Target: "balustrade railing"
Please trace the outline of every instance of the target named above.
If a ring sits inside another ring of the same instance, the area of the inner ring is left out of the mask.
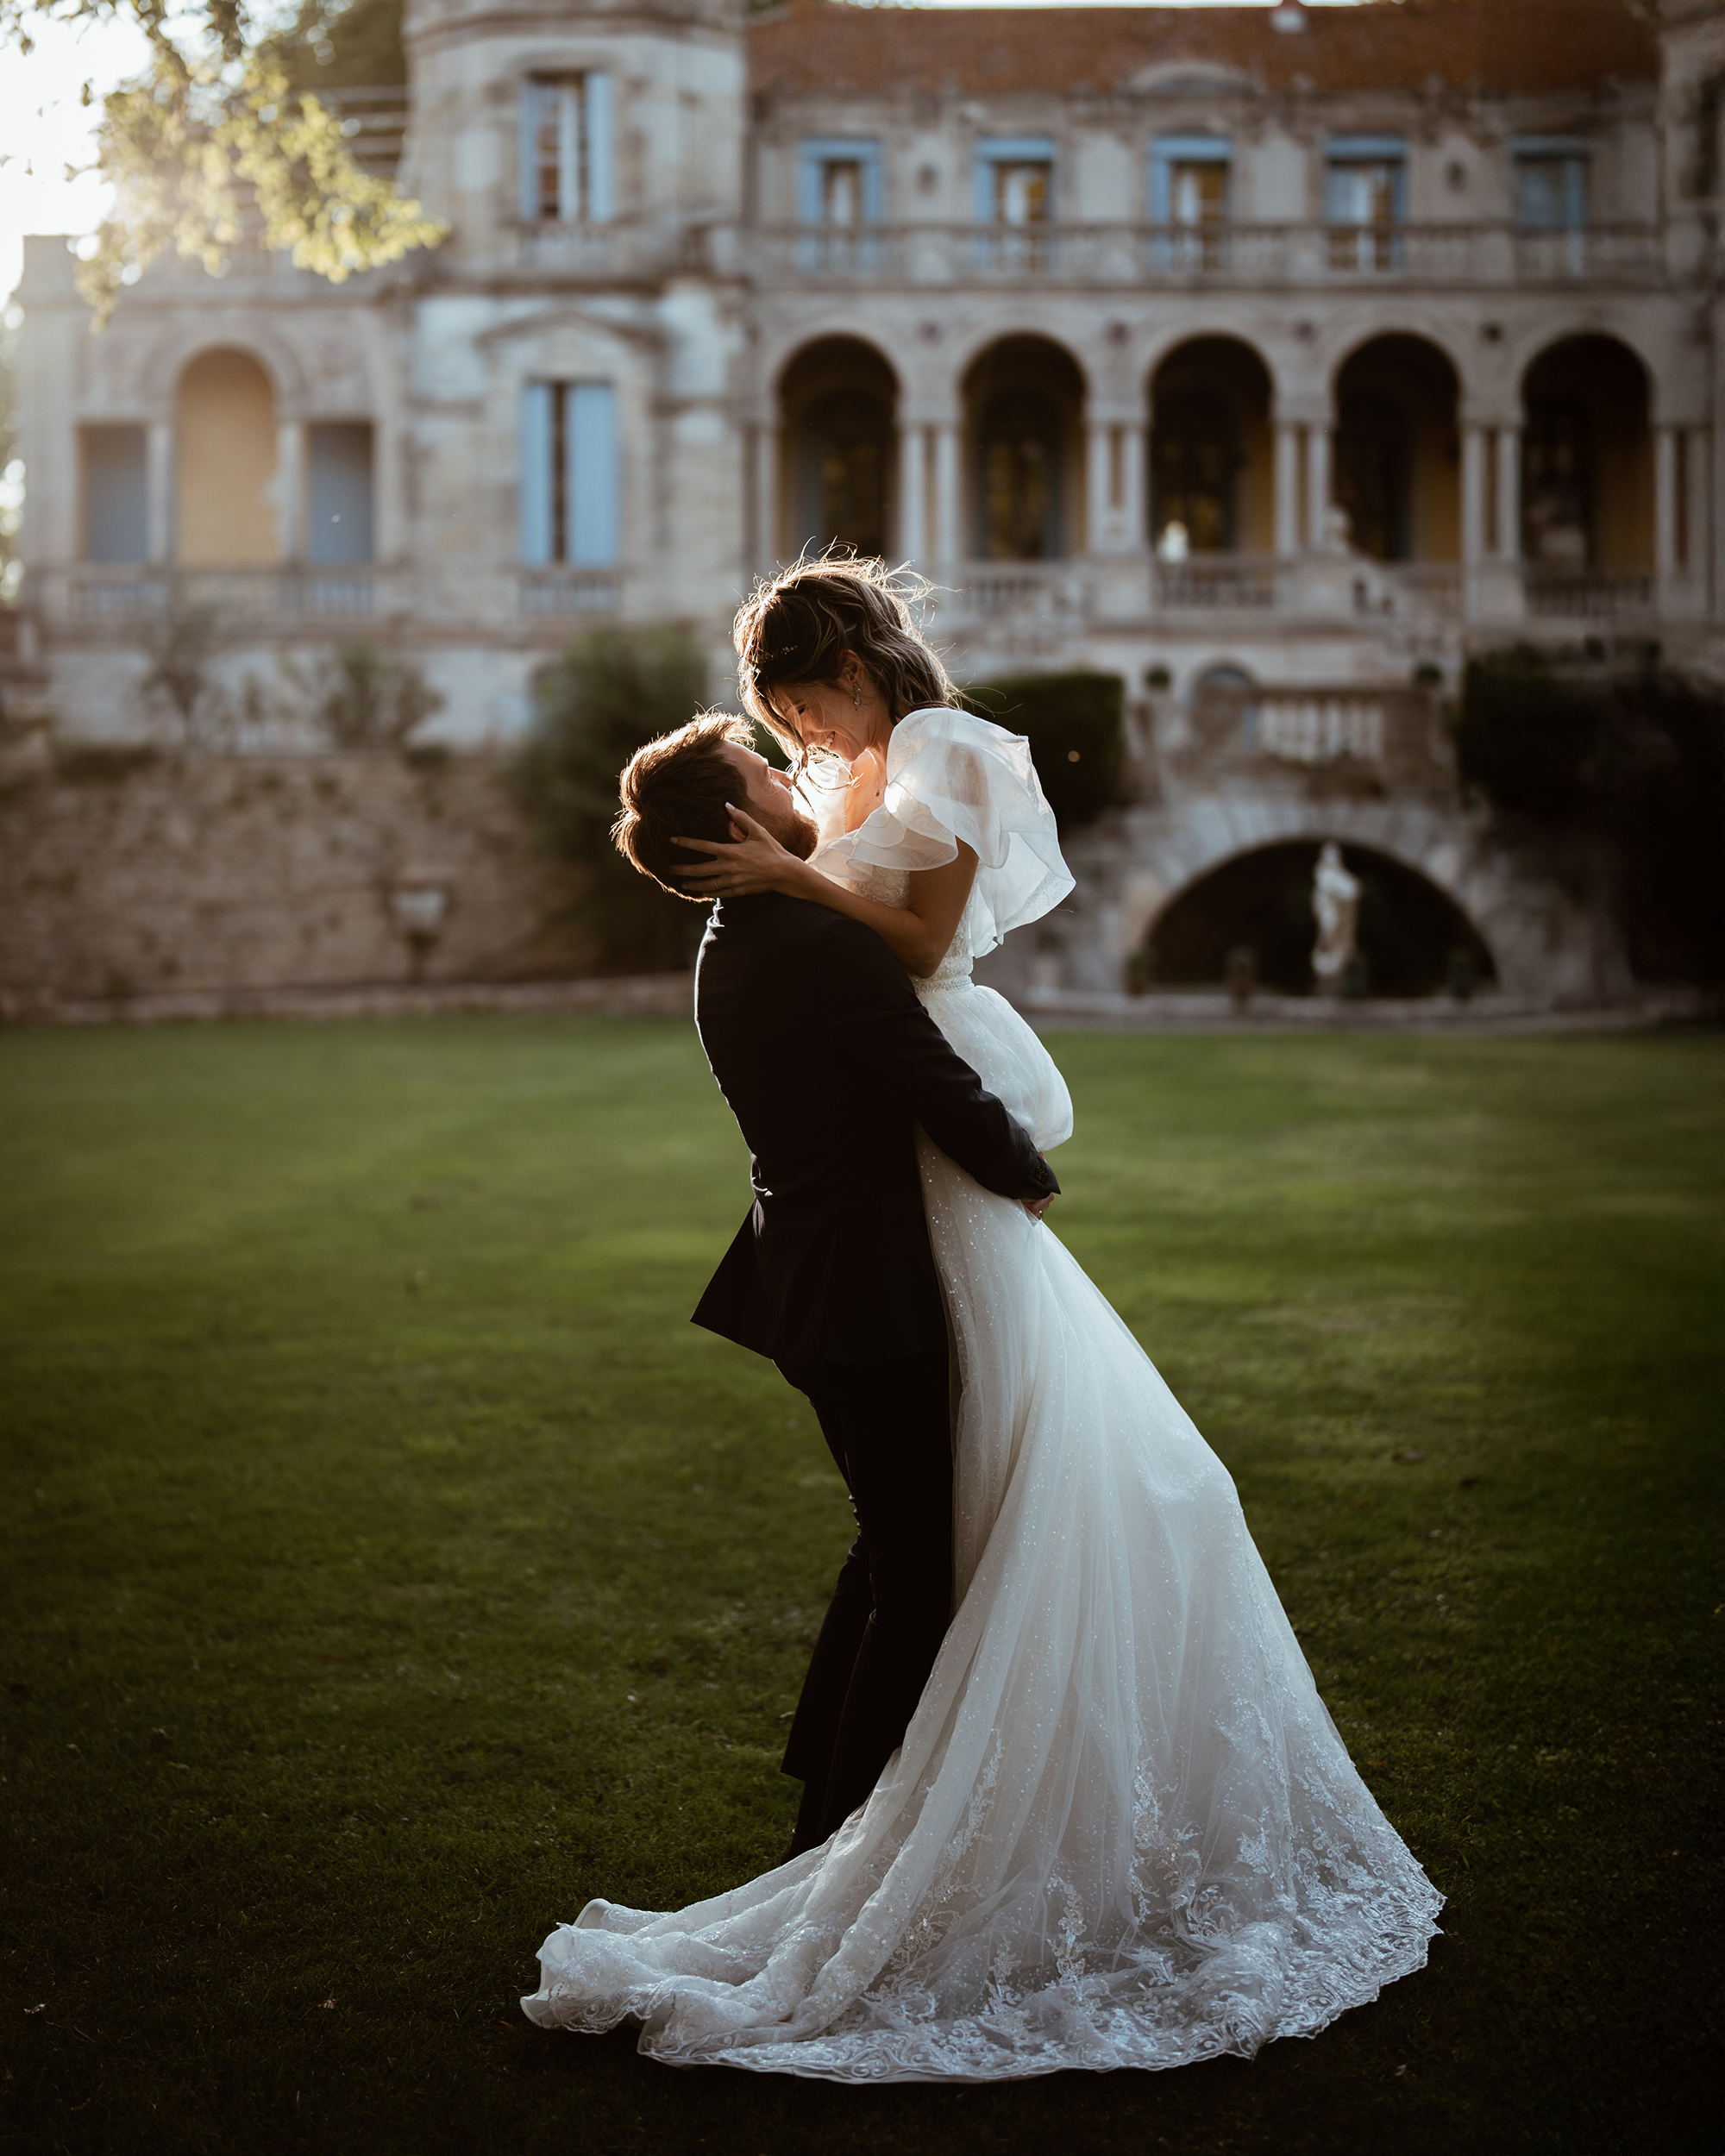
[[[529,618],[616,612],[621,602],[621,575],[618,569],[562,567],[520,572],[518,588],[519,612]]]
[[[380,613],[380,573],[370,567],[223,567],[174,569],[88,564],[70,573],[66,589],[66,606],[73,617],[95,625],[143,621],[172,611],[209,611],[224,628],[234,624],[339,624],[372,620]]]
[[[1573,233],[1526,233],[1493,223],[1144,225],[1120,224],[795,226],[755,228],[736,235],[746,272],[763,284],[819,281],[915,285],[1032,281],[1092,285],[1291,284],[1343,286],[1383,283],[1552,283],[1590,278],[1649,283],[1663,275],[1662,241],[1654,226],[1599,225]]]

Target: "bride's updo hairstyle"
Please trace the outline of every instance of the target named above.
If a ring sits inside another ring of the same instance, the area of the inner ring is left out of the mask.
[[[773,693],[782,686],[805,682],[838,686],[848,655],[854,654],[879,689],[893,723],[914,710],[957,705],[957,694],[941,661],[917,628],[910,605],[929,587],[906,570],[891,571],[883,561],[827,551],[761,580],[736,617],[733,630],[741,697],[747,711],[775,737],[799,771],[806,763],[807,751],[797,731],[775,708]]]

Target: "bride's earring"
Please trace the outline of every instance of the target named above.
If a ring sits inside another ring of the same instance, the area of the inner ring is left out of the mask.
[[[853,682],[853,707],[860,710],[862,700],[862,694],[860,679]]]

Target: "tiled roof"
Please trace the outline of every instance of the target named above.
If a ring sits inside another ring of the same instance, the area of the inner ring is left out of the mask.
[[[905,87],[971,95],[1125,90],[1146,73],[1185,60],[1242,71],[1264,89],[1423,89],[1433,84],[1489,93],[1538,92],[1613,78],[1650,79],[1658,74],[1657,34],[1626,0],[1373,0],[1363,6],[1308,9],[1302,31],[1278,30],[1266,9],[1236,7],[935,9],[844,5],[844,0],[787,0],[749,28],[751,79],[756,91],[843,96],[879,94]]]

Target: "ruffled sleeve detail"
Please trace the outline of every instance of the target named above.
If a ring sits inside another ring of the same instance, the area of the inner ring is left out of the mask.
[[[973,956],[996,948],[1007,933],[1051,912],[1075,886],[1058,847],[1054,816],[1044,799],[1026,740],[970,713],[950,708],[932,708],[909,714],[895,725],[889,745],[884,800],[856,830],[836,837],[821,847],[816,865],[837,881],[850,881],[847,870],[876,868],[913,872],[943,866],[956,858],[960,839],[977,854],[978,869],[963,920]]]

